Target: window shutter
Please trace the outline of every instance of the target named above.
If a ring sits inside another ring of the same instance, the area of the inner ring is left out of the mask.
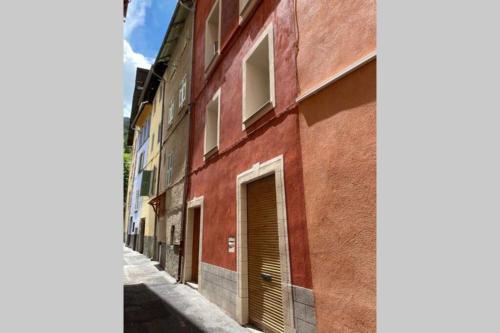
[[[151,181],[151,173],[153,173],[149,170],[144,170],[142,176],[141,188],[140,193],[141,196],[149,196],[150,185]]]
[[[157,172],[157,168],[155,167],[154,167],[152,179],[151,184],[150,195],[155,195],[156,176]]]

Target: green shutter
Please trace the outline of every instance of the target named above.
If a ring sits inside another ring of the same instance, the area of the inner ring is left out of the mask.
[[[144,170],[142,176],[141,188],[140,192],[140,196],[149,196],[150,187],[151,177],[152,172],[149,170]]]

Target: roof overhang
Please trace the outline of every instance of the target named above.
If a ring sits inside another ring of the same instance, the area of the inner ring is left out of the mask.
[[[191,11],[187,7],[193,7],[194,0],[184,0],[181,5],[178,1],[176,6],[160,49],[154,63],[148,73],[142,92],[138,101],[133,107],[136,105],[137,109],[144,101],[152,102],[163,77],[176,46],[179,37],[183,30],[186,19]],[[142,110],[138,110],[136,115],[131,114],[131,128],[134,128]]]

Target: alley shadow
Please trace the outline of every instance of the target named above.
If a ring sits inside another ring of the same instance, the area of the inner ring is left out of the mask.
[[[169,332],[192,333],[205,332],[202,329],[181,313],[144,284],[138,284],[134,285],[124,285],[124,333],[144,333]]]

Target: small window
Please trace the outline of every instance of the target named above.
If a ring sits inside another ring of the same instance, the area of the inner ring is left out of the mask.
[[[144,164],[144,153],[142,152],[140,156],[138,170],[140,172],[142,171]]]
[[[274,66],[273,43],[273,29],[271,24],[263,33],[252,48],[245,57],[243,61],[243,116],[244,125],[248,125],[260,116],[274,107],[275,100],[274,83]]]
[[[174,115],[174,105],[173,100],[170,104],[168,114],[168,123],[169,125],[172,124],[173,119]]]
[[[173,225],[171,225],[170,230],[170,245],[174,245],[175,235],[175,226]]]
[[[239,0],[239,6],[240,24],[246,18],[258,1],[259,0]]]
[[[214,5],[207,18],[205,26],[205,69],[208,69],[213,62],[215,58],[220,52],[220,0],[217,0]]]
[[[179,111],[184,105],[186,101],[186,98],[187,82],[186,76],[185,75],[180,84],[179,93]]]
[[[173,180],[173,171],[174,155],[175,154],[171,153],[167,156],[167,180],[167,185],[171,185]]]
[[[220,88],[216,93],[212,99],[208,104],[206,108],[205,117],[205,135],[204,154],[206,155],[211,153],[218,148],[219,142],[219,126],[220,104]]]
[[[137,211],[139,207],[140,195],[140,191],[138,190],[136,190],[135,208],[135,211]]]

